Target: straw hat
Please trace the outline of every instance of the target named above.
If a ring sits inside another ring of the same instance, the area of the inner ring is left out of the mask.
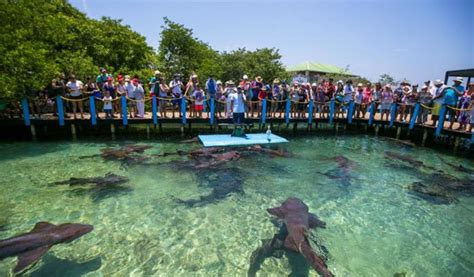
[[[248,80],[248,76],[247,75],[243,75],[243,80]]]
[[[129,75],[125,75],[125,81],[129,82],[130,80],[130,76]]]
[[[161,72],[158,70],[157,69],[154,73],[154,75],[161,75]]]
[[[453,81],[456,82],[462,83],[464,81],[462,77],[458,77]]]
[[[217,85],[221,85],[223,83],[219,80],[217,81],[216,82]]]
[[[363,84],[362,83],[358,83],[357,87],[363,87]]]
[[[230,80],[225,83],[228,85],[235,85],[233,81],[231,80]]]
[[[280,82],[280,80],[278,79],[276,79],[272,82],[275,84],[279,84]]]
[[[443,82],[440,80],[438,79],[434,81],[434,85],[436,86],[441,85],[443,85]]]
[[[261,76],[257,76],[256,79],[257,82],[262,82],[262,77]]]

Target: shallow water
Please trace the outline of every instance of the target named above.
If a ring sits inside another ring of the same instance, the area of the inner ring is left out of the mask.
[[[405,187],[419,178],[406,168],[394,168],[384,156],[384,151],[388,150],[413,156],[436,169],[451,171],[439,158],[473,168],[474,163],[465,159],[444,155],[429,149],[410,147],[370,137],[358,136],[354,137],[327,137],[295,138],[285,147],[294,156],[273,158],[267,155],[255,155],[225,164],[227,178],[241,178],[243,193],[234,193],[224,199],[189,207],[177,200],[197,199],[201,196],[208,195],[220,181],[216,174],[202,174],[190,169],[179,169],[174,165],[186,162],[186,157],[153,158],[145,164],[123,164],[117,161],[105,161],[99,157],[80,159],[81,156],[98,154],[102,148],[120,145],[101,141],[92,143],[22,143],[0,144],[0,227],[0,240],[30,230],[37,221],[48,221],[53,223],[82,222],[94,225],[94,231],[69,244],[56,245],[27,273],[36,276],[147,276],[151,275],[174,276],[246,276],[252,252],[261,245],[261,239],[271,239],[278,229],[272,223],[266,208],[277,206],[289,196],[298,196],[327,224],[327,228],[311,232],[328,249],[328,266],[336,276],[391,276],[396,273],[405,273],[409,276],[474,276],[474,270],[474,198],[460,195],[458,201],[449,205],[437,205],[409,194]],[[49,183],[75,177],[103,176],[107,171],[129,177],[130,182],[119,189],[108,191],[93,190],[91,185],[72,187]],[[292,270],[288,258],[267,258],[257,273],[261,276],[288,276]],[[196,145],[167,142],[138,141],[137,143],[153,145],[142,156],[200,147]],[[332,179],[322,174],[329,171],[338,175],[337,164],[331,157],[342,155],[355,162],[349,180]],[[0,261],[0,276],[10,275],[16,263],[16,257]],[[298,266],[302,275],[317,276],[314,270],[305,270],[304,263]],[[461,173],[449,172],[460,178],[474,177]],[[431,169],[420,168],[428,175]]]

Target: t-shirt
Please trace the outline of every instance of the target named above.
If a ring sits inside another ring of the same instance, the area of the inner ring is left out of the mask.
[[[169,84],[170,89],[171,87],[172,92],[175,96],[180,97],[182,93],[182,88],[181,90],[182,82],[180,81],[172,80]]]
[[[137,85],[132,85],[133,87],[133,91],[134,97],[136,100],[140,100],[144,99],[144,91],[143,87],[139,84]]]
[[[155,77],[152,77],[150,80],[150,84],[152,84],[151,88],[151,92],[155,95],[158,96],[160,91],[160,83],[161,83],[159,79]]]
[[[204,101],[204,95],[202,90],[195,90],[192,95],[195,99],[195,105],[203,105]]]
[[[231,93],[229,97],[233,103],[233,112],[236,113],[244,113],[245,111],[245,101],[246,99],[244,94],[242,93]]]
[[[107,78],[111,76],[110,74],[101,74],[97,76],[96,81],[96,82],[99,86],[101,88],[103,84],[107,82]]]
[[[451,88],[447,88],[445,92],[443,100],[444,100],[444,104],[452,106],[456,106],[457,104],[457,96],[455,91]]]
[[[111,84],[105,83],[102,88],[103,88],[104,91],[106,91],[110,92],[111,97],[114,98],[115,98],[115,87],[113,83]]]
[[[74,97],[80,96],[81,94],[81,89],[83,88],[83,84],[81,81],[77,80],[74,82],[69,81],[66,85],[69,89],[70,91],[70,95]]]
[[[112,97],[110,96],[106,96],[103,98],[104,106],[104,110],[111,110],[112,108]]]
[[[354,89],[353,89],[352,85],[345,85],[344,88],[344,93],[343,102],[348,102],[352,100],[352,93]]]
[[[435,97],[441,94],[446,87],[447,86],[443,85],[439,87],[440,88],[435,87],[434,95]],[[444,100],[443,98],[439,98],[434,100],[435,103],[441,104],[445,101]]]
[[[135,88],[131,82],[127,82],[125,88],[126,86],[127,94],[128,97],[133,99],[134,97],[134,90]]]

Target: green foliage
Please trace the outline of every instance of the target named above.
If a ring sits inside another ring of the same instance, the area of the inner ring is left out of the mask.
[[[120,21],[107,18],[96,20],[90,19],[73,7],[65,0],[10,0],[0,2],[0,23],[2,27],[0,31],[0,81],[3,85],[0,91],[0,97],[5,98],[21,97],[28,94],[32,91],[45,88],[59,73],[74,74],[80,79],[98,74],[98,67],[107,67],[109,71],[124,72],[150,70],[158,66],[158,60],[152,48],[147,45],[144,37],[135,32],[128,26],[122,25]]]
[[[390,75],[386,73],[381,75],[380,76],[379,81],[382,85],[391,84],[395,84],[395,79]]]

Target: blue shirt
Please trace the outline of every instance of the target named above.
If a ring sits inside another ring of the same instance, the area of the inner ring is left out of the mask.
[[[455,91],[451,88],[446,88],[446,89],[444,97],[444,104],[452,106],[456,106],[457,102],[457,96]]]

